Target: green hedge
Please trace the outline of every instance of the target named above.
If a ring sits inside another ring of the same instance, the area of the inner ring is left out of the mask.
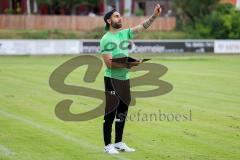
[[[240,11],[236,10],[234,6],[230,4],[219,4],[219,6],[208,15],[201,19],[198,19],[196,23],[194,28],[188,27],[185,28],[186,34],[188,30],[188,37],[191,38],[200,38],[221,39],[240,39]]]

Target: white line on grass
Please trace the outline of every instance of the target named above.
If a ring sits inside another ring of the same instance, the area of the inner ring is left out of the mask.
[[[16,154],[11,150],[5,146],[1,144],[0,145],[0,152],[1,152],[6,156],[12,156]]]
[[[15,119],[19,121],[29,125],[35,128],[46,131],[52,134],[62,138],[68,141],[71,141],[82,146],[82,147],[87,148],[94,150],[98,152],[103,152],[103,149],[94,145],[89,144],[89,143],[82,140],[78,138],[62,133],[61,132],[54,129],[49,128],[38,124],[32,121],[21,116],[17,115],[1,110],[0,109],[0,114],[1,114],[10,118]],[[126,158],[121,155],[110,155],[120,160],[131,160],[127,158]],[[1,145],[0,147],[0,152],[1,150]]]

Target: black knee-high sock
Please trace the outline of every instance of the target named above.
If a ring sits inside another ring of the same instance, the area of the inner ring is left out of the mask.
[[[115,117],[116,111],[115,109],[114,111],[113,111],[109,113],[104,116],[103,130],[104,140],[105,146],[111,143],[111,139],[112,125]]]
[[[121,100],[117,109],[116,117],[115,128],[115,143],[121,142],[122,140],[125,123],[125,120],[127,115],[128,109],[128,105],[127,105],[122,101]]]

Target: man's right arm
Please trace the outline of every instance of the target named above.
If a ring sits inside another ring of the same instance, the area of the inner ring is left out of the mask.
[[[145,30],[150,27],[157,17],[160,16],[160,15],[162,11],[161,6],[158,4],[157,4],[154,9],[153,15],[143,22],[143,23],[131,28],[132,32],[135,33],[141,32]]]

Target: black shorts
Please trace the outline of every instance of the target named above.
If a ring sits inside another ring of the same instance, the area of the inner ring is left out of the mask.
[[[109,107],[108,111],[113,109],[111,104],[115,104],[117,102],[112,102],[113,100],[115,101],[115,98],[112,96],[115,96],[116,97],[118,101],[122,101],[125,105],[129,106],[129,105],[131,101],[130,84],[130,80],[120,80],[112,78],[106,77],[104,77],[105,88],[106,102],[106,108]]]

